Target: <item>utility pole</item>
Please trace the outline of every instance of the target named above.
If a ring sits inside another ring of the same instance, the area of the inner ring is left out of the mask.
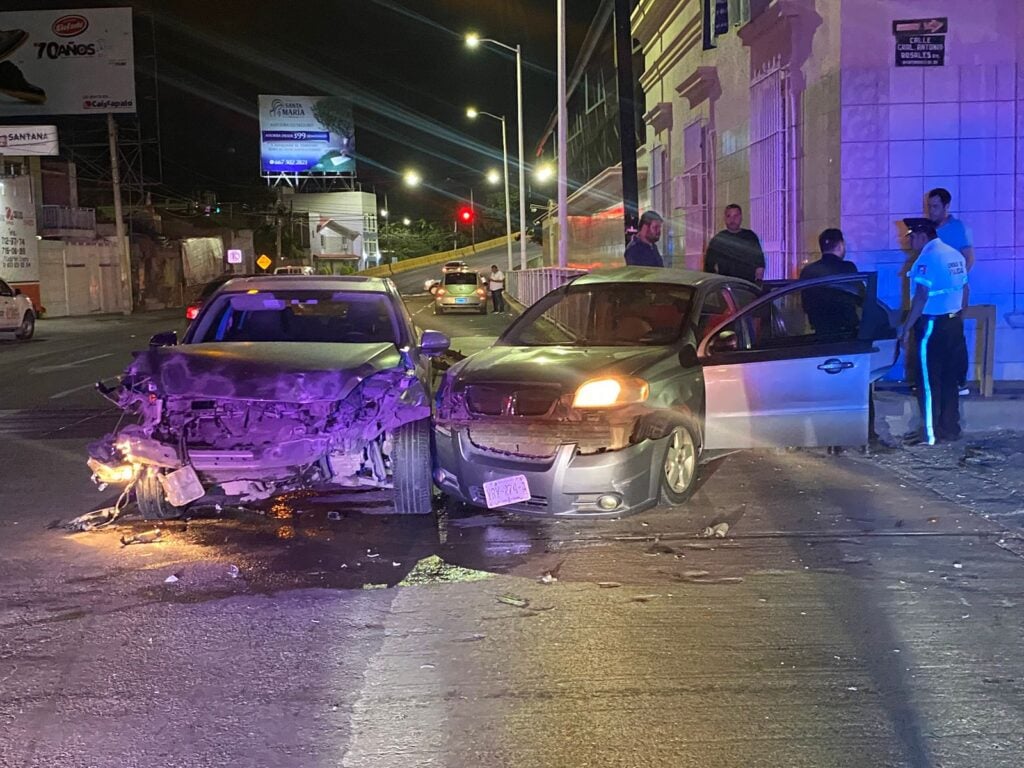
[[[632,37],[630,25],[630,12],[631,0],[615,0],[614,16],[617,80],[624,217],[624,240],[628,242],[632,232],[636,230],[639,212],[638,203],[637,147],[635,117],[635,88],[632,63]]]
[[[474,191],[472,187],[470,187],[470,208],[473,213],[471,220],[471,244],[475,253],[475,210]]]
[[[558,143],[558,170],[557,193],[558,219],[558,240],[557,245],[558,267],[566,268],[568,263],[567,244],[568,225],[567,206],[567,130],[566,55],[565,0],[557,0],[557,16],[558,38],[557,55]]]
[[[107,113],[108,138],[111,162],[115,225],[115,232],[120,265],[123,312],[127,316],[133,312],[132,273],[129,245],[125,233],[121,195],[121,186],[117,140],[117,128],[113,113]]]

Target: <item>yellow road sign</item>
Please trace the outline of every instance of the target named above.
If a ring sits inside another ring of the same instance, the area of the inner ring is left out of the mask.
[[[256,261],[256,265],[261,269],[265,271],[272,265],[272,261],[266,254],[262,254]]]

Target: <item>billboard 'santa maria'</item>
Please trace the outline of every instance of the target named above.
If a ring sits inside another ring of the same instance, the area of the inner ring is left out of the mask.
[[[259,115],[261,142],[261,170],[264,175],[289,174],[349,174],[355,172],[354,124],[350,102],[333,97],[259,95]]]

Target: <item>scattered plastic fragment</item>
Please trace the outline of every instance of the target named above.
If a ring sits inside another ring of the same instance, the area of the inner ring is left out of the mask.
[[[165,577],[164,583],[171,584],[176,583],[180,580],[178,576],[174,574],[172,574],[166,578]]]
[[[538,580],[539,582],[545,584],[551,584],[556,582],[558,579],[549,572],[544,573]]]
[[[135,544],[148,544],[157,542],[161,540],[162,532],[158,528],[153,530],[137,533],[130,536],[123,536],[119,539],[122,546],[127,546]]]
[[[435,665],[427,663],[425,664],[420,665],[420,669],[435,669]]]
[[[699,535],[702,538],[725,538],[730,528],[729,523],[723,522],[715,525],[704,528]]]
[[[240,568],[236,565],[232,564],[227,567],[227,574],[230,578],[235,579],[239,578],[240,574]]]
[[[957,561],[953,563],[953,567],[956,569],[961,569],[963,568],[963,564],[961,562]]]
[[[364,584],[362,588],[365,590],[388,589],[388,584],[381,584],[367,583],[369,584]]]
[[[341,513],[336,510],[331,510],[327,512],[327,519],[331,521],[341,521]]]
[[[529,600],[527,599],[508,594],[497,596],[497,600],[502,603],[516,607],[525,608],[529,606]]]
[[[598,581],[597,586],[601,588],[613,588],[622,587],[621,583],[613,581]]]

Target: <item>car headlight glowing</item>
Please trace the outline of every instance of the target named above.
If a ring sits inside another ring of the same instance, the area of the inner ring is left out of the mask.
[[[578,388],[574,396],[573,407],[578,408],[605,408],[643,402],[647,400],[649,393],[648,383],[642,379],[634,377],[606,377],[587,381]]]

